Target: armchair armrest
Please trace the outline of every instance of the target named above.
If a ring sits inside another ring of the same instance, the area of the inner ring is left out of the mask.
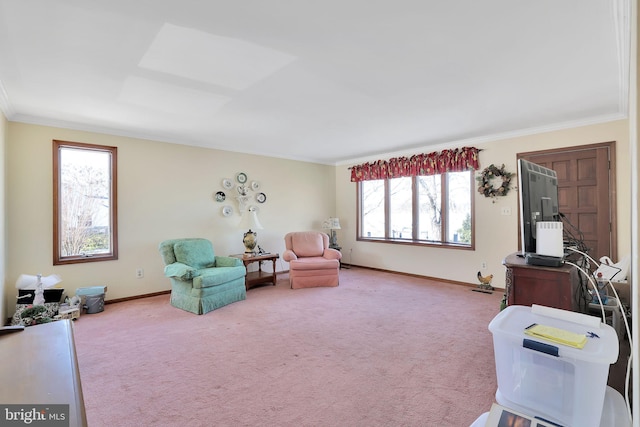
[[[335,259],[340,260],[342,257],[342,253],[339,251],[335,249],[330,248],[326,248],[323,253],[323,257],[327,259]]]
[[[215,256],[215,267],[230,267],[243,266],[243,264],[241,260],[237,258],[233,257],[221,256]]]
[[[298,259],[297,255],[292,251],[292,250],[288,249],[284,251],[283,256],[284,261],[288,262]]]
[[[164,271],[166,277],[170,277],[178,278],[182,280],[191,280],[199,275],[200,275],[199,270],[182,263],[176,262],[165,266]]]

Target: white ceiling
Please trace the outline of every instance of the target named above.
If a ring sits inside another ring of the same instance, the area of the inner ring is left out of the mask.
[[[491,138],[624,118],[627,114],[629,23],[629,0],[310,0],[0,0],[0,106],[9,120],[153,139],[162,141],[331,164],[393,152],[481,141]]]

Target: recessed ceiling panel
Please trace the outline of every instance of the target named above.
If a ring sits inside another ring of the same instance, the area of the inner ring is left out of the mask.
[[[238,90],[242,90],[267,77],[295,60],[295,57],[282,52],[238,39],[224,37],[194,29],[181,27],[167,23],[163,25],[150,47],[141,60],[139,66],[143,68]]]
[[[138,77],[132,76],[125,80],[119,100],[123,102],[145,107],[157,111],[161,111],[181,116],[209,116],[214,114],[224,105],[230,101],[229,97],[204,92]]]

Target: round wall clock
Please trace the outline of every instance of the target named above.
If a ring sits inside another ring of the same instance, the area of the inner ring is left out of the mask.
[[[238,173],[236,177],[236,179],[239,183],[243,184],[247,182],[247,177],[245,173]]]
[[[260,203],[264,203],[266,200],[266,195],[263,193],[258,193],[256,196],[256,200]]]
[[[227,217],[231,215],[233,212],[233,208],[230,206],[226,205],[222,208],[222,212],[223,216]]]
[[[215,200],[218,202],[223,202],[226,198],[225,192],[219,191],[215,194]]]

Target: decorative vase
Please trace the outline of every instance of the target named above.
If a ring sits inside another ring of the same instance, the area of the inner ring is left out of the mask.
[[[243,241],[245,248],[245,254],[253,254],[255,253],[255,249],[257,245],[257,234],[256,232],[249,229],[250,230],[244,233]]]

